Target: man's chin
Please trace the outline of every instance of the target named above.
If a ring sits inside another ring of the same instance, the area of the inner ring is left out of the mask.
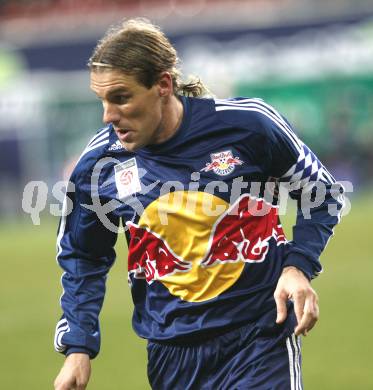
[[[142,146],[137,143],[133,142],[126,142],[120,141],[122,146],[128,151],[130,152],[134,152],[141,148]]]

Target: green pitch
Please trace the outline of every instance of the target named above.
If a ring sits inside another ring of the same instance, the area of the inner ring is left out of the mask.
[[[365,390],[373,388],[373,344],[371,333],[373,326],[373,269],[371,228],[373,216],[370,196],[352,199],[352,212],[344,218],[343,222],[336,230],[336,237],[332,239],[323,255],[324,272],[313,284],[320,297],[321,317],[317,326],[304,340],[304,380],[306,389],[334,390]],[[32,226],[30,221],[20,224],[0,224],[1,257],[0,268],[0,387],[4,389],[15,389],[42,390],[52,388],[53,380],[63,361],[63,357],[53,351],[54,326],[60,315],[59,298],[61,293],[60,278],[61,272],[55,261],[55,235],[57,220],[42,220],[41,226]],[[146,343],[136,337],[131,328],[131,316],[132,306],[127,283],[124,237],[118,237],[118,259],[110,274],[107,294],[101,318],[102,346],[100,356],[93,361],[93,372],[89,390],[148,389],[146,374]],[[289,237],[291,229],[290,218],[282,218]]]

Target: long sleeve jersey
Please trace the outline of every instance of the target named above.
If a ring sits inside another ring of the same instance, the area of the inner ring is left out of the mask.
[[[63,314],[56,327],[55,348],[61,353],[86,352],[93,358],[99,353],[100,343],[99,314],[103,303],[107,274],[115,259],[114,247],[120,224],[125,232],[128,248],[128,278],[134,303],[133,328],[140,337],[157,341],[185,340],[199,338],[256,320],[264,313],[275,308],[273,293],[283,268],[287,266],[296,266],[311,280],[322,270],[319,257],[338,221],[343,203],[342,189],[314,154],[295,134],[289,123],[272,107],[260,99],[237,98],[224,100],[180,97],[184,110],[182,122],[176,133],[164,143],[146,146],[132,153],[122,147],[111,125],[96,133],[84,150],[71,176],[64,204],[65,215],[60,222],[57,243],[57,259],[64,272],[62,277],[63,293],[61,300]],[[287,241],[279,220],[283,188],[299,203],[292,241]]]

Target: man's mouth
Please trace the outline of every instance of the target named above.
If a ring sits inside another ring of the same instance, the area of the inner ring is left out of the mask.
[[[133,130],[129,129],[115,129],[117,135],[120,141],[125,142],[127,142],[129,137],[130,137],[131,133],[133,133]]]

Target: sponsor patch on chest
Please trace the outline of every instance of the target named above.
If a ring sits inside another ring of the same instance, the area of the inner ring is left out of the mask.
[[[135,158],[132,158],[122,163],[118,164],[114,167],[115,173],[115,178],[116,186],[118,191],[119,199],[133,194],[137,192],[141,191],[141,185],[138,172],[137,163]]]
[[[242,165],[243,161],[238,157],[234,157],[231,150],[226,150],[228,151],[223,151],[210,154],[211,162],[206,163],[205,167],[200,170],[206,172],[212,171],[218,175],[222,176],[226,176],[234,171],[236,165]]]

